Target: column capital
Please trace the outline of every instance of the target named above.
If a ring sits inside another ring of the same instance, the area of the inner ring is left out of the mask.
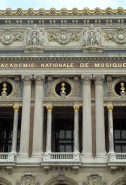
[[[45,80],[45,75],[36,75],[35,73],[34,78],[36,86],[37,85],[43,85],[43,83]]]
[[[81,81],[82,79],[83,83],[87,83],[86,84],[91,82],[92,76],[92,74],[82,74],[81,77]]]
[[[51,106],[46,106],[48,112],[52,112],[53,107]]]
[[[108,112],[112,112],[113,110],[113,106],[107,106]]]
[[[73,106],[74,110],[74,112],[79,112],[79,106]]]
[[[31,85],[32,77],[32,75],[22,75],[21,78],[23,82],[24,85]]]
[[[13,106],[14,112],[19,112],[19,106]]]
[[[103,82],[105,78],[105,75],[103,74],[97,74],[95,75],[94,73],[93,78],[95,81],[96,86],[97,85],[101,85]]]

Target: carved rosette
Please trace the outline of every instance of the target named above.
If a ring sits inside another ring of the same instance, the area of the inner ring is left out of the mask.
[[[90,85],[92,77],[92,75],[90,74],[83,74],[82,76],[81,74],[81,79],[84,85],[85,84],[89,84]]]
[[[32,78],[33,80],[32,75],[22,75],[21,78],[23,82],[23,85],[31,85],[32,80]]]
[[[105,185],[108,183],[104,180],[103,182],[102,179],[102,178],[99,174],[94,173],[90,174],[87,178],[87,181],[83,181],[83,185]]]
[[[95,85],[103,85],[103,82],[105,78],[104,74],[99,74],[97,75],[93,75],[93,79],[95,80]]]
[[[45,79],[45,75],[34,75],[35,83],[35,85],[42,85],[43,86]]]
[[[40,185],[40,182],[38,181],[34,181],[36,180],[36,176],[34,176],[30,173],[27,173],[21,177],[21,180],[18,180],[16,183],[16,185]]]

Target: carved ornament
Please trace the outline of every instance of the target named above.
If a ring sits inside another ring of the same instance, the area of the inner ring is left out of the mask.
[[[14,112],[19,112],[19,106],[13,106]]]
[[[29,27],[26,31],[26,46],[35,46],[33,47],[39,46],[43,46],[44,44],[44,29],[41,29],[37,28],[36,24],[33,26],[34,27],[29,29]]]
[[[94,173],[90,174],[87,178],[87,181],[83,181],[83,185],[105,185],[108,183],[104,180],[103,182],[102,179],[102,178],[99,174]]]
[[[52,106],[48,106],[46,107],[48,112],[52,112],[53,107]]]
[[[24,38],[24,33],[22,32],[16,32],[7,31],[0,33],[0,42],[2,42],[2,44],[7,45],[9,45],[13,43],[14,42],[23,42]]]
[[[0,15],[107,15],[105,14],[111,15],[126,14],[126,10],[122,9],[124,8],[119,7],[118,9],[114,10],[113,10],[109,7],[104,10],[99,9],[101,8],[95,8],[94,10],[90,10],[87,8],[82,9],[84,10],[79,10],[76,8],[71,9],[73,10],[68,10],[65,8],[60,9],[62,10],[57,10],[54,8],[49,9],[51,10],[44,10],[44,8],[40,8],[39,10],[34,10],[31,8],[30,8],[27,10],[23,10],[20,8],[19,8],[16,10],[12,10],[9,8],[8,8],[5,10],[0,10]]]
[[[48,41],[51,42],[58,42],[60,44],[68,44],[70,42],[79,42],[80,40],[80,33],[78,32],[69,32],[69,33],[66,31],[64,31],[59,33],[55,32],[49,32],[48,35]]]
[[[118,44],[125,44],[126,42],[126,30],[125,30],[121,28],[119,29],[115,32],[105,32],[104,37],[104,41],[107,42],[116,42]]]
[[[36,176],[34,176],[30,173],[27,173],[21,177],[21,180],[18,180],[16,183],[16,185],[40,185],[40,182],[38,181],[36,181]]]

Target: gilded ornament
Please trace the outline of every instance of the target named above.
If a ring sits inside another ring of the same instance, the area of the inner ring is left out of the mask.
[[[62,83],[61,86],[61,91],[64,92],[65,92],[66,88],[65,87],[65,83]]]
[[[125,89],[123,81],[121,84],[120,82],[121,87],[121,89],[120,87],[121,92],[125,92]]]
[[[112,112],[113,110],[113,106],[107,106],[108,112]]]
[[[72,11],[73,15],[77,15],[78,13],[78,9],[77,8],[73,8]]]
[[[13,106],[14,112],[19,112],[19,106]]]
[[[3,83],[3,90],[2,88],[3,92],[5,92],[7,91],[7,84],[5,83]]]
[[[52,112],[53,107],[51,106],[46,106],[48,112]]]
[[[79,106],[73,106],[74,110],[74,112],[78,112],[79,110]]]

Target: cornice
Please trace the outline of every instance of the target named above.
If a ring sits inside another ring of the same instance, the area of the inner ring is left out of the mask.
[[[45,10],[42,8],[41,8],[38,10],[34,10],[31,8],[30,8],[27,10],[23,10],[20,8],[19,8],[16,10],[12,10],[9,8],[8,8],[5,10],[0,10],[0,15],[117,15],[121,14],[122,15],[126,14],[126,10],[122,9],[124,8],[119,7],[118,9],[114,10],[113,10],[109,7],[104,10],[99,9],[101,8],[96,8],[93,10],[89,10],[89,8],[84,8],[83,10],[79,10],[76,8],[71,9],[73,10],[68,10],[65,8],[60,9],[62,10],[57,10],[54,8],[49,9],[51,10]]]

